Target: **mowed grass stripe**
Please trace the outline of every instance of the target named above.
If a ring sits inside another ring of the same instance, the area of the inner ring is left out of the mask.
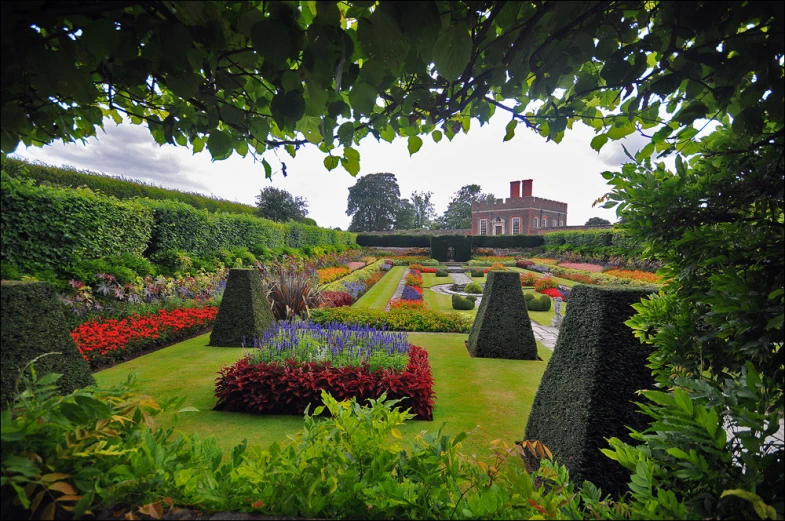
[[[435,383],[436,403],[433,422],[410,421],[399,428],[406,438],[413,438],[422,430],[435,431],[446,421],[445,433],[455,435],[462,431],[474,431],[463,443],[463,452],[490,455],[490,441],[500,438],[511,443],[522,438],[526,422],[535,394],[551,352],[540,345],[539,353],[546,361],[523,361],[470,358],[463,342],[469,337],[464,334],[412,334],[408,336],[411,343],[425,348],[429,353]],[[215,435],[226,458],[231,448],[246,438],[250,444],[267,448],[273,442],[284,442],[287,435],[302,429],[301,416],[248,414],[212,411],[215,404],[214,386],[218,371],[244,355],[244,349],[208,347],[209,335],[204,335],[143,356],[95,374],[96,379],[101,386],[123,383],[131,372],[138,372],[139,391],[159,400],[169,396],[188,396],[186,404],[198,408],[200,412],[179,414],[177,430],[204,436]]]
[[[402,266],[397,266],[389,270],[383,278],[379,281],[351,307],[365,309],[384,309],[387,303],[393,295],[398,284],[406,268]]]

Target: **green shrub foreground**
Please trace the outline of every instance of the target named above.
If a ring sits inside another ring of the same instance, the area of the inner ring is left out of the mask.
[[[453,312],[443,312],[426,309],[391,309],[387,311],[376,309],[363,309],[351,307],[340,307],[338,308],[323,308],[311,310],[310,317],[315,323],[326,324],[332,322],[365,325],[381,329],[416,332],[444,332],[467,333],[471,330],[472,318]]]
[[[88,387],[64,396],[56,394],[55,373],[37,379],[35,371],[24,380],[26,391],[2,415],[2,493],[4,518],[60,518],[71,510],[75,518],[125,509],[131,517],[142,513],[159,519],[169,507],[187,507],[209,511],[252,512],[265,515],[316,517],[331,519],[504,519],[575,519],[594,513],[612,516],[612,505],[600,502],[601,493],[592,486],[575,491],[565,468],[546,460],[536,473],[527,473],[518,465],[504,464],[508,459],[520,457],[524,446],[495,445],[495,458],[487,463],[459,453],[465,433],[454,436],[424,432],[412,440],[403,441],[396,427],[413,416],[381,398],[362,407],[357,402],[338,402],[324,392],[324,405],[305,415],[302,430],[290,439],[265,450],[240,443],[225,460],[215,440],[153,426],[157,416],[193,412],[194,408],[183,407],[184,399],[172,398],[160,404],[135,391],[132,376],[126,385],[107,389]],[[525,443],[527,449],[548,456],[541,444]],[[326,411],[329,418],[315,418]],[[18,505],[9,509],[13,497]]]

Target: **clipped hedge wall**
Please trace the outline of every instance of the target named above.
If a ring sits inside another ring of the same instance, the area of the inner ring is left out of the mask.
[[[311,226],[301,223],[278,223],[250,215],[219,212],[210,213],[177,201],[157,201],[142,199],[121,201],[113,197],[96,194],[90,190],[35,185],[33,181],[10,177],[3,171],[1,196],[2,216],[0,223],[0,236],[2,240],[1,261],[19,268],[22,273],[33,273],[48,269],[60,270],[79,261],[99,258],[122,253],[148,257],[158,253],[180,250],[193,255],[201,255],[224,249],[229,250],[240,247],[256,250],[263,248],[306,247],[354,244],[355,234]]]
[[[468,346],[469,352],[475,357],[532,360],[537,359],[537,347],[520,284],[519,274],[515,272],[489,271],[483,298],[469,335]]]
[[[79,388],[95,383],[88,364],[80,353],[71,336],[52,286],[45,282],[1,281],[0,286],[0,359],[0,408],[4,409],[15,393],[16,380],[23,367],[32,360],[46,353],[58,351],[62,354],[45,356],[34,363],[38,376],[53,372],[63,374],[57,383],[62,393],[67,394]]]
[[[4,175],[0,186],[0,204],[2,211],[0,218],[0,235],[2,242],[0,257],[3,263],[9,263],[28,273],[60,266],[66,266],[82,259],[92,259],[120,253],[130,253],[139,257],[146,249],[151,237],[153,225],[153,213],[137,201],[123,201],[98,195],[90,191],[46,186],[37,187],[32,182],[11,178]]]
[[[102,194],[113,196],[119,199],[130,199],[136,197],[142,197],[157,200],[167,200],[183,202],[198,209],[205,209],[211,212],[223,212],[256,215],[258,211],[256,207],[221,199],[149,185],[140,181],[90,172],[31,163],[14,159],[5,159],[2,169],[12,176],[34,179],[38,184],[45,183],[66,187],[75,188],[85,186],[93,190],[99,190]]]
[[[441,236],[434,236],[430,237],[432,257],[444,263],[448,260],[448,249],[451,245],[455,250],[453,259],[457,262],[466,262],[471,258],[472,244],[472,236],[454,235],[445,235]]]
[[[356,240],[358,245],[368,247],[431,247],[430,237],[426,235],[379,235],[365,234],[359,233]]]
[[[543,237],[538,235],[521,235],[499,236],[487,236],[473,235],[472,247],[476,248],[480,247],[497,248],[532,248],[541,246],[545,243]]]
[[[604,438],[615,437],[631,442],[626,425],[641,431],[647,424],[647,417],[637,412],[635,391],[650,387],[653,383],[651,372],[646,366],[650,348],[634,337],[631,329],[624,324],[634,313],[632,306],[654,290],[603,286],[579,285],[574,288],[553,355],[545,371],[534,401],[526,429],[526,439],[541,441],[552,451],[555,460],[567,466],[572,480],[578,485],[587,479],[602,489],[604,493],[620,493],[627,489],[629,472],[599,451],[608,445]]]
[[[269,303],[263,292],[261,278],[256,268],[230,269],[226,287],[211,335],[209,345],[221,347],[233,347],[252,346],[254,334],[259,340],[263,337],[263,333],[275,320],[274,316]]]

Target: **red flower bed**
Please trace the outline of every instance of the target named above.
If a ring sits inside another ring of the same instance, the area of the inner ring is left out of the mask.
[[[529,266],[533,266],[535,263],[533,261],[527,260],[519,260],[516,262],[516,266],[520,268],[528,268]]]
[[[370,372],[367,366],[334,367],[328,362],[313,362],[299,363],[294,361],[252,364],[247,356],[220,371],[216,383],[215,395],[218,399],[215,410],[269,414],[302,414],[308,405],[315,406],[321,404],[321,391],[325,390],[339,401],[356,397],[360,404],[370,398],[377,399],[384,391],[390,399],[403,399],[400,405],[403,409],[410,408],[418,419],[432,421],[432,412],[434,403],[433,380],[427,352],[422,348],[412,345],[409,351],[409,363],[405,370],[397,373],[389,370]]]
[[[99,320],[84,323],[73,330],[71,335],[84,358],[94,367],[101,364],[122,361],[141,351],[187,336],[211,326],[217,316],[218,308],[214,306],[207,306],[172,310],[160,310],[156,313],[144,316],[136,315],[119,320]]]
[[[350,306],[353,304],[353,299],[351,295],[345,292],[333,291],[322,292],[323,301],[320,307],[329,307],[333,308],[337,307]]]
[[[520,275],[521,285],[524,286],[529,287],[533,286],[540,277],[531,273],[522,273]]]
[[[416,310],[427,309],[427,303],[423,300],[414,300],[394,299],[390,301],[390,309],[412,309]]]
[[[431,267],[423,267],[420,271],[423,273],[430,273],[435,274],[437,270],[437,268]]]
[[[558,289],[552,288],[548,288],[546,289],[538,290],[539,293],[547,295],[552,298],[562,298],[564,301],[564,296]]]
[[[558,282],[554,278],[550,277],[542,277],[537,280],[534,285],[534,289],[539,292],[542,292],[542,290],[550,288],[558,288]]]

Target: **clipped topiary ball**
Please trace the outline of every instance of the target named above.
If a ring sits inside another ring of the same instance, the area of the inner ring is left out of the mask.
[[[484,294],[475,320],[469,335],[468,348],[472,355],[478,357],[532,360],[537,360],[537,347],[520,284],[519,274],[515,272],[490,271]]]
[[[447,271],[443,270],[437,270],[435,274],[436,277],[448,277],[449,275],[449,273]]]
[[[274,316],[269,303],[263,292],[262,283],[259,273],[256,268],[230,269],[227,283],[216,320],[210,338],[209,345],[223,347],[242,347],[244,340],[246,346],[253,345],[253,337],[262,338],[264,332],[275,320]]]
[[[45,356],[33,364],[39,377],[52,372],[62,374],[57,383],[63,395],[95,383],[89,367],[72,338],[53,288],[48,282],[2,281],[0,285],[0,346],[1,370],[0,407],[4,409],[15,393],[16,380],[24,366],[32,360],[46,353],[57,352],[62,354]]]
[[[602,489],[603,493],[620,493],[626,490],[630,473],[616,462],[601,453],[600,449],[609,447],[605,438],[616,437],[631,443],[626,425],[640,431],[648,424],[647,417],[637,411],[635,391],[648,388],[654,383],[650,371],[646,366],[651,347],[640,343],[629,327],[624,324],[635,312],[632,306],[654,290],[643,288],[579,285],[574,288],[554,352],[539,386],[526,427],[526,439],[540,441],[552,451],[555,460],[567,466],[572,481],[578,485],[587,479]]]
[[[483,270],[475,270],[471,272],[471,277],[480,278],[484,276],[485,274]]]
[[[460,295],[452,295],[452,307],[457,310],[469,310],[474,309],[475,304],[475,300],[471,300]]]
[[[464,292],[469,293],[481,294],[483,293],[483,289],[481,285],[477,283],[473,282],[468,284],[464,287]]]

